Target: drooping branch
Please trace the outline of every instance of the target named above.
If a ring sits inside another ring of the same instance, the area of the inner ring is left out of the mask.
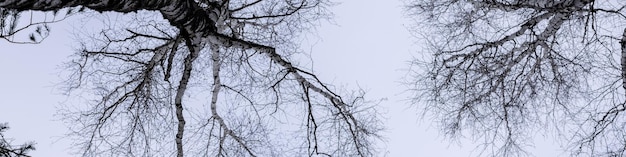
[[[92,117],[97,120],[89,122],[90,124],[86,128],[91,130],[88,135],[88,140],[85,142],[83,155],[89,156],[91,153],[98,154],[97,150],[99,146],[98,141],[102,138],[109,136],[106,132],[111,128],[111,124],[119,123],[120,115],[129,116],[124,118],[129,124],[122,126],[116,124],[115,128],[124,128],[128,137],[122,140],[114,139],[108,139],[110,143],[119,142],[112,148],[116,148],[126,144],[126,148],[130,151],[142,146],[134,142],[136,137],[145,139],[147,135],[146,130],[146,123],[148,124],[153,120],[145,117],[154,116],[149,113],[159,113],[161,109],[169,109],[158,107],[172,104],[160,93],[167,90],[157,89],[160,85],[165,84],[162,79],[158,79],[160,75],[166,75],[160,72],[163,66],[162,63],[169,53],[172,53],[172,48],[176,48],[180,41],[178,40],[154,36],[142,35],[134,31],[127,31],[131,34],[128,38],[117,39],[105,37],[108,41],[107,45],[115,45],[121,42],[141,41],[146,39],[150,39],[166,43],[158,44],[153,48],[145,48],[123,49],[126,51],[115,51],[113,46],[111,49],[101,49],[97,51],[91,50],[85,50],[81,51],[81,60],[85,60],[79,63],[81,68],[78,76],[78,81],[86,79],[90,74],[83,70],[90,65],[103,63],[107,64],[124,63],[123,65],[134,68],[123,70],[126,67],[117,70],[105,69],[97,74],[99,78],[115,78],[106,83],[114,88],[110,90],[104,89],[101,98],[95,104],[91,104],[93,109],[84,114],[85,117]],[[150,153],[147,148],[152,147],[149,143],[145,141],[143,150],[146,155]],[[136,153],[131,151],[129,154]],[[76,88],[75,85],[70,88]]]
[[[295,79],[302,87],[303,92],[308,96],[309,94],[309,90],[316,92],[328,100],[337,111],[343,120],[343,122],[348,126],[354,146],[360,156],[365,156],[360,147],[361,141],[359,140],[361,127],[353,116],[351,111],[347,109],[349,105],[344,102],[339,95],[336,94],[322,83],[315,75],[311,73],[298,68],[292,65],[292,63],[286,60],[272,47],[267,46],[231,37],[218,35],[211,39],[218,43],[216,44],[224,45],[228,47],[232,47],[244,49],[252,49],[260,52],[266,55],[274,62],[286,69],[288,73],[292,75]],[[302,75],[306,75],[313,78],[314,83]]]
[[[226,123],[222,117],[218,112],[217,108],[219,96],[220,91],[223,85],[222,86],[220,75],[221,67],[221,63],[220,48],[216,45],[211,45],[211,52],[212,50],[211,59],[212,59],[213,85],[211,93],[212,93],[210,104],[211,114],[212,114],[212,118],[216,120],[224,132],[224,136],[228,135],[232,138],[242,147],[243,147],[248,154],[253,157],[256,157],[255,153],[244,143],[243,139],[239,136],[232,130],[230,128]],[[221,138],[219,143],[223,143],[225,140],[225,138]]]
[[[51,14],[52,18],[48,18],[49,14],[45,13],[41,14],[33,14],[27,15],[23,12],[12,9],[0,8],[0,39],[3,39],[10,43],[23,44],[37,44],[41,42],[50,35],[50,28],[48,24],[55,23],[62,21],[80,11],[75,8],[68,8],[64,14],[59,14],[57,10]],[[28,31],[30,32],[28,36],[28,40],[18,39],[14,38],[19,34],[23,34]],[[32,20],[38,16],[36,15],[42,15],[47,17],[41,20]],[[27,19],[28,17],[28,22],[26,22],[22,19]]]

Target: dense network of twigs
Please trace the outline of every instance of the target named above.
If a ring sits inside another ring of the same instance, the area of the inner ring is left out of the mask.
[[[431,47],[426,58],[418,58],[413,63],[423,69],[415,70],[415,81],[411,83],[416,93],[415,103],[419,103],[426,115],[436,120],[445,134],[451,137],[458,137],[469,132],[474,139],[482,139],[483,153],[495,156],[529,155],[524,149],[532,144],[532,138],[537,130],[549,128],[545,133],[556,132],[557,137],[562,137],[572,154],[585,156],[612,155],[623,156],[626,144],[623,125],[626,120],[621,114],[625,107],[621,59],[622,50],[620,44],[626,20],[625,11],[626,3],[619,1],[569,0],[550,1],[536,0],[477,0],[467,1],[445,0],[412,1],[407,5],[411,15],[419,19],[418,27],[427,26],[433,29],[422,32]]]

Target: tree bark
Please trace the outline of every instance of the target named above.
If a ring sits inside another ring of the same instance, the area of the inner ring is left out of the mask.
[[[623,87],[626,91],[626,30],[625,28],[623,34],[622,38],[620,42],[622,51],[621,54],[621,67],[622,73]]]
[[[192,0],[5,0],[0,2],[0,8],[13,9],[20,11],[26,10],[49,11],[57,10],[65,8],[81,6],[89,8],[99,12],[110,11],[125,13],[143,10],[159,11],[163,16],[163,17],[169,21],[171,25],[181,28],[185,28],[190,32],[202,32],[205,34],[211,34],[216,31],[215,20],[210,17],[216,18],[210,14],[217,14],[221,9],[219,4],[208,5],[213,8],[205,9],[200,7],[197,3]]]

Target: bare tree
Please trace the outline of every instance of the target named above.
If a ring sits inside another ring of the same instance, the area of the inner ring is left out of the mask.
[[[35,150],[34,143],[30,142],[31,143],[26,143],[18,146],[14,145],[11,144],[12,140],[13,139],[7,139],[3,134],[3,132],[7,131],[9,128],[7,124],[5,123],[0,123],[0,156],[7,157],[29,157],[29,155],[27,155],[29,151]]]
[[[165,155],[218,156],[297,156],[305,154],[309,156],[372,156],[376,153],[373,141],[377,138],[382,125],[372,104],[364,100],[362,91],[338,93],[335,88],[320,81],[315,74],[292,63],[288,57],[299,52],[294,39],[301,32],[313,26],[316,20],[329,18],[331,14],[325,9],[332,4],[325,0],[149,0],[85,1],[37,0],[31,1],[9,0],[0,2],[0,8],[14,10],[18,12],[27,10],[50,11],[72,8],[80,10],[123,13],[132,19],[117,26],[107,26],[98,34],[82,41],[81,47],[68,67],[75,72],[68,82],[70,91],[78,92],[80,96],[97,98],[84,105],[64,113],[83,156],[153,156],[157,154]],[[208,100],[194,100],[192,96],[204,94]],[[84,91],[92,93],[87,96]]]
[[[532,139],[536,131],[548,128],[544,133],[552,133],[566,142],[565,146],[574,156],[623,156],[626,145],[625,131],[623,125],[626,120],[620,113],[625,110],[626,60],[622,59],[626,54],[623,35],[626,22],[625,10],[626,4],[622,1],[566,0],[545,1],[541,0],[471,0],[467,1],[449,0],[423,0],[406,3],[410,14],[417,19],[419,28],[434,28],[422,33],[430,46],[427,57],[414,60],[415,76],[411,84],[416,94],[415,102],[422,107],[425,116],[431,117],[449,137],[456,138],[468,133],[474,138],[483,140],[481,155],[506,156],[528,155],[524,148],[533,144]]]

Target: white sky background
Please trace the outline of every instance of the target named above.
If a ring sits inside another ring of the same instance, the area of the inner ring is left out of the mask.
[[[336,15],[334,20],[337,25],[325,23],[317,29],[315,35],[309,35],[302,48],[310,53],[310,57],[302,61],[300,65],[309,65],[312,60],[314,70],[323,81],[339,87],[344,86],[349,90],[360,87],[369,92],[365,96],[371,100],[386,99],[380,103],[385,110],[387,130],[385,134],[387,143],[382,145],[386,155],[391,157],[402,156],[477,156],[476,152],[470,154],[475,145],[470,141],[462,140],[460,145],[445,140],[432,123],[420,120],[416,109],[411,107],[407,100],[409,96],[405,91],[406,87],[399,83],[407,73],[408,63],[413,56],[419,56],[420,47],[418,39],[411,37],[408,29],[412,24],[402,13],[402,2],[395,0],[346,0],[331,9]],[[69,140],[63,138],[66,128],[54,115],[59,104],[69,99],[61,94],[56,85],[62,81],[58,74],[61,63],[69,60],[68,56],[73,53],[72,44],[78,44],[72,38],[71,30],[79,17],[73,17],[68,20],[52,25],[51,36],[40,44],[32,45],[9,44],[3,40],[0,41],[0,122],[8,122],[11,128],[5,135],[16,140],[12,144],[20,144],[26,141],[35,141],[37,149],[29,154],[38,157],[52,156],[57,157],[69,156]],[[544,140],[542,136],[538,136],[534,148],[527,151],[537,156],[556,156],[561,155],[555,143]]]

